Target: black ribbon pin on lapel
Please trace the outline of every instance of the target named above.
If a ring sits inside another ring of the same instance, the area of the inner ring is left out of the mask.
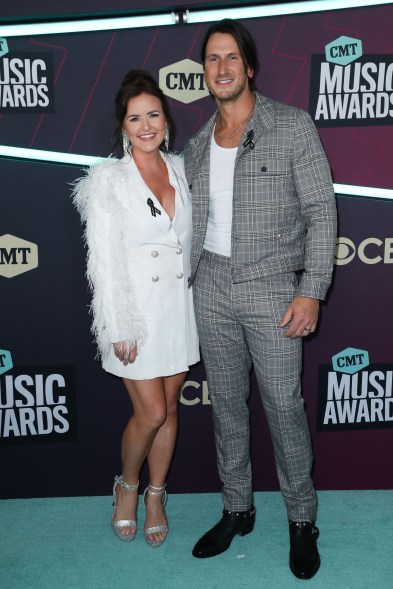
[[[250,149],[253,150],[255,146],[254,142],[253,141],[254,135],[254,131],[252,130],[250,130],[247,134],[245,142],[243,144],[244,147],[250,146]]]
[[[150,207],[152,216],[155,217],[157,213],[160,215],[161,215],[161,211],[155,207],[154,203],[150,197],[147,200],[147,205]]]

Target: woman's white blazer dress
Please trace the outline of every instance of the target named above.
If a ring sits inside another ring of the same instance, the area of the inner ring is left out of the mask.
[[[170,183],[175,191],[175,214],[172,220],[145,183],[133,159],[128,155],[119,160],[110,158],[90,168],[84,177],[76,181],[73,190],[74,202],[85,225],[85,238],[88,250],[87,259],[87,275],[92,291],[93,330],[104,370],[118,376],[138,380],[171,375],[185,371],[199,360],[199,344],[195,321],[191,288],[188,287],[192,223],[190,195],[185,177],[183,159],[173,154],[161,154],[167,166]],[[134,363],[125,366],[114,354],[113,343],[122,341],[138,345],[138,355]]]

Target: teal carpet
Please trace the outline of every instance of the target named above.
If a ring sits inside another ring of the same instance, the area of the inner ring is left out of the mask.
[[[237,536],[228,551],[213,559],[199,560],[191,557],[191,549],[197,538],[218,520],[222,508],[219,495],[209,494],[170,495],[167,507],[170,529],[166,543],[158,549],[151,549],[145,543],[140,529],[135,541],[128,543],[118,540],[110,530],[111,497],[97,497],[9,500],[0,501],[0,589],[258,589],[289,589],[304,586],[310,589],[393,589],[393,491],[325,491],[319,493],[319,525],[321,533],[319,543],[322,562],[319,573],[311,581],[302,581],[293,577],[288,568],[288,533],[284,507],[279,493],[256,493],[257,522],[253,533],[242,538]],[[143,526],[143,508],[140,500],[139,517]]]

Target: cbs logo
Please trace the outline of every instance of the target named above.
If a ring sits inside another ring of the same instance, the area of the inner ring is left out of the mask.
[[[209,397],[207,381],[200,383],[196,381],[189,380],[184,383],[181,394],[180,401],[183,405],[189,406],[193,406],[202,403],[202,405],[210,405],[211,403]]]
[[[336,242],[336,247],[334,259],[334,263],[338,266],[346,265],[353,261],[356,256],[364,263],[369,265],[378,263],[393,264],[393,238],[386,238],[383,240],[375,237],[371,237],[363,240],[357,245],[350,239],[346,237],[339,237]]]

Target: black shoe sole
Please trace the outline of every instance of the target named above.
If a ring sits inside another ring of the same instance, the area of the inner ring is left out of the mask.
[[[300,572],[295,569],[291,562],[289,564],[290,569],[294,576],[300,579],[307,580],[308,580],[315,576],[319,569],[321,564],[320,559],[319,559],[315,566],[312,570],[305,573]]]
[[[242,536],[242,537],[252,532],[254,528],[255,523],[255,519],[250,522],[241,530],[236,534],[233,537],[227,545],[219,547],[215,551],[207,553],[199,553],[193,549],[192,554],[195,558],[210,558],[218,555],[228,550],[233,540],[236,535]]]

